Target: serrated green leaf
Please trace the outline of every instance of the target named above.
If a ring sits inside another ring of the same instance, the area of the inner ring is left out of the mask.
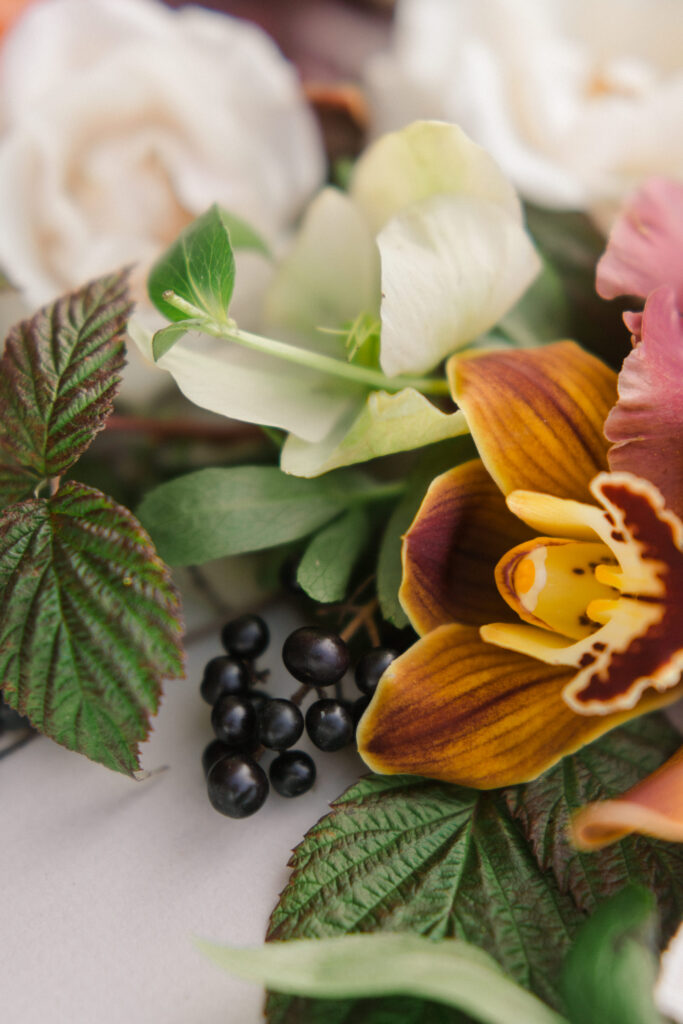
[[[656,920],[656,904],[653,894],[641,886],[630,886],[599,907],[595,914],[583,925],[565,963],[562,979],[562,986],[565,1002],[572,1024],[665,1024],[655,1005],[653,996],[658,967],[654,952],[653,938]]]
[[[581,807],[593,801],[616,797],[658,768],[680,746],[680,735],[663,714],[652,714],[635,720],[607,734],[597,742],[585,747],[533,782],[507,792],[510,810],[520,822],[542,868],[552,871],[562,891],[569,893],[579,908],[590,914],[598,902],[606,899],[630,882],[639,882],[656,894],[661,911],[663,941],[667,943],[683,917],[683,845],[659,841],[645,836],[629,835],[620,842],[590,853],[576,850],[567,840],[570,817]]]
[[[111,410],[124,360],[124,331],[131,307],[126,287],[126,272],[102,278],[40,310],[35,316],[13,327],[9,334],[0,365],[0,506],[30,497],[39,483],[49,477],[59,476],[68,470],[102,427]]]
[[[162,557],[172,565],[199,564],[220,557],[274,547],[306,536],[336,517],[350,505],[355,493],[367,486],[359,475],[346,473],[310,480],[291,477],[272,466],[243,466],[223,469],[213,468],[198,471],[161,485],[147,494],[138,511],[141,521],[152,537]]]
[[[369,522],[367,516],[361,508],[354,508],[318,533],[309,544],[302,557],[297,570],[297,581],[307,594],[317,602],[326,603],[340,601],[345,597],[349,580],[355,564],[367,543],[369,535]]]
[[[148,735],[150,714],[156,712],[162,680],[182,674],[179,601],[168,572],[133,515],[99,492],[80,484],[68,483],[50,500],[34,499],[11,506],[0,519],[0,672],[5,700],[15,709],[28,716],[37,729],[63,745],[120,772],[132,773],[138,766],[138,744]]]
[[[471,1024],[472,1018],[463,1014],[459,1011],[445,1005],[410,997],[386,997],[378,999],[340,1000],[311,1000],[300,997],[270,997],[268,1024],[325,1024]]]
[[[171,321],[182,321],[192,316],[179,310],[164,299],[164,292],[171,291],[218,323],[226,323],[235,280],[235,265],[233,249],[238,247],[254,249],[268,255],[268,250],[260,236],[244,222],[215,204],[188,226],[154,264],[148,278],[148,292],[153,303]]]
[[[441,1002],[465,1011],[484,1024],[566,1024],[563,1018],[505,976],[496,961],[475,946],[458,940],[432,941],[417,935],[404,933],[347,936],[339,938],[272,943],[257,949],[227,948],[204,942],[199,943],[200,949],[224,969],[245,979],[264,983],[281,992],[327,998],[397,995],[417,996]]]

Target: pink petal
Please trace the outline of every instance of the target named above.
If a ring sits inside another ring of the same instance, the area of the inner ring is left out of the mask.
[[[633,196],[617,220],[611,232],[606,251],[598,263],[596,284],[598,293],[607,300],[620,295],[632,295],[645,298],[656,288],[666,284],[674,289],[677,308],[683,310],[683,184],[663,178],[650,178]]]
[[[619,399],[607,418],[604,432],[613,445],[607,456],[611,470],[627,471],[652,481],[664,496],[667,506],[679,516],[683,515],[683,322],[677,310],[674,292],[667,286],[653,292],[646,303],[643,314],[642,339],[627,357],[618,378]]]

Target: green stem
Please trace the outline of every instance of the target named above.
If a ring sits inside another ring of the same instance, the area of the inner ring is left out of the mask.
[[[450,394],[447,382],[440,378],[432,378],[405,376],[387,377],[380,371],[335,359],[325,355],[238,329],[230,324],[222,325],[208,318],[206,313],[180,297],[170,290],[162,294],[165,301],[194,319],[202,319],[205,333],[231,341],[250,349],[362,385],[372,388],[396,392],[409,387],[425,394],[446,395]]]

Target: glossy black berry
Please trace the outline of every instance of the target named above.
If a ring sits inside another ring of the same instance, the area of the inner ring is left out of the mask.
[[[321,699],[310,705],[306,715],[306,729],[311,740],[315,746],[324,751],[329,752],[338,750],[350,743],[354,736],[354,721],[350,710],[341,701],[330,699]]]
[[[222,695],[215,704],[211,716],[211,721],[216,737],[230,747],[232,751],[244,751],[253,747],[255,743],[257,730],[257,713],[248,699],[232,695]]]
[[[277,750],[284,750],[294,745],[303,733],[304,723],[302,713],[297,705],[288,700],[282,699],[272,699],[263,706],[259,713],[259,740],[267,748]]]
[[[370,696],[374,693],[380,678],[386,669],[398,656],[398,652],[389,648],[377,647],[369,650],[360,658],[355,669],[355,681],[358,688],[362,693]]]
[[[263,653],[267,647],[270,639],[268,627],[262,618],[253,614],[246,614],[228,622],[224,627],[221,634],[222,642],[228,653],[240,658],[254,659]]]
[[[206,665],[200,689],[201,695],[206,702],[212,705],[224,694],[240,695],[246,691],[250,682],[250,672],[247,666],[237,658],[224,655],[211,659]]]
[[[296,797],[310,790],[316,779],[316,768],[313,759],[305,752],[298,750],[289,750],[281,754],[271,762],[269,773],[272,786],[283,797]]]
[[[337,634],[314,627],[301,627],[288,636],[284,644],[282,654],[284,663],[289,672],[299,681],[308,685],[321,686],[331,685],[339,681],[347,670],[349,665],[349,654],[345,643]]]
[[[215,763],[222,758],[232,755],[234,752],[230,747],[218,739],[213,739],[205,748],[202,755],[202,765],[205,777],[209,772]]]
[[[356,700],[351,706],[351,713],[354,724],[356,727],[361,718],[371,701],[371,697],[367,695],[363,695]]]
[[[272,699],[270,695],[262,690],[253,689],[248,692],[247,697],[250,703],[254,708],[258,716],[265,705]]]
[[[221,813],[233,818],[244,818],[256,812],[264,803],[269,793],[269,784],[266,774],[259,764],[247,757],[235,755],[218,760],[210,770],[207,779],[207,788],[209,799],[213,807]]]

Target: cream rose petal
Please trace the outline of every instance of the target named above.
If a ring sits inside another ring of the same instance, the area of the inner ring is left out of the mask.
[[[385,135],[371,146],[356,164],[349,192],[363,212],[372,231],[376,233],[395,215],[410,205],[439,193],[452,193],[482,198],[500,206],[512,218],[521,221],[521,209],[516,193],[491,156],[473,141],[456,125],[433,121],[418,121],[400,131]]]
[[[541,264],[532,243],[520,223],[499,206],[487,200],[466,196],[440,195],[418,202],[391,220],[378,236],[382,270],[382,320],[381,367],[387,375],[428,372],[449,354],[490,328],[513,306],[538,273]]]

